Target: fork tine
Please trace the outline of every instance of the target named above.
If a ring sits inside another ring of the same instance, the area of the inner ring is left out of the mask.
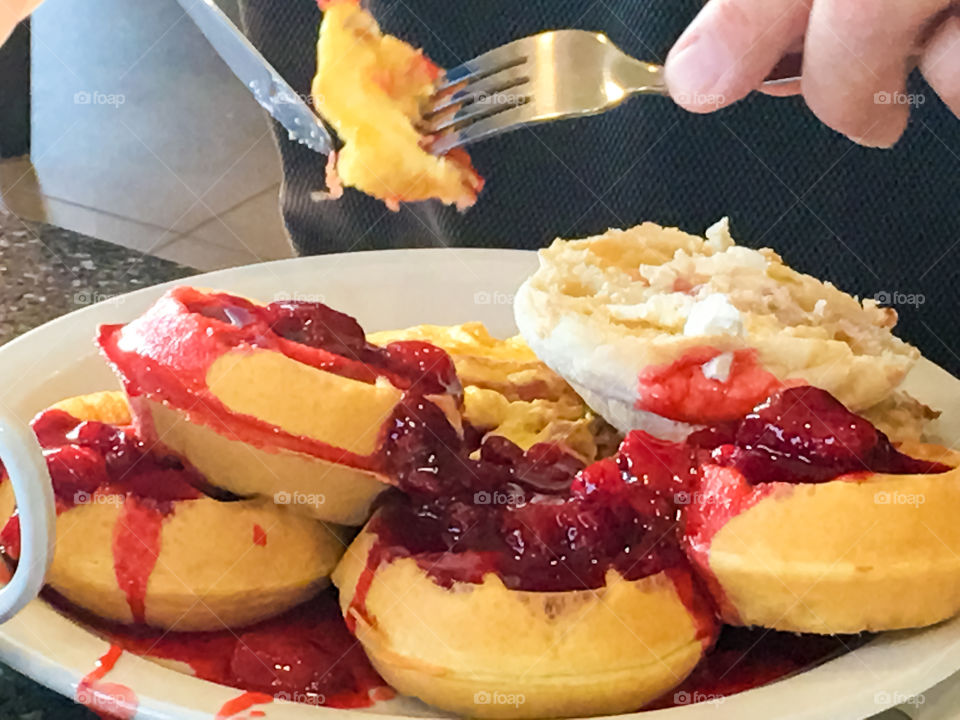
[[[493,49],[446,71],[436,91],[440,92],[476,76],[486,76],[517,65],[523,64],[527,59],[528,38],[522,38]]]
[[[475,103],[511,103],[511,97],[497,97],[515,89],[513,96],[528,94],[525,87],[530,81],[530,69],[525,63],[481,78],[474,81],[469,81],[453,90],[443,91],[432,96],[429,102],[433,104],[425,107],[422,115],[429,123],[440,113],[452,107],[465,107]]]
[[[524,105],[518,105],[486,116],[459,129],[450,129],[437,135],[427,148],[433,155],[442,155],[459,146],[478,141],[532,122],[532,118],[528,114]]]
[[[441,111],[433,113],[430,118],[422,121],[419,128],[423,134],[430,135],[440,134],[451,130],[456,130],[485,118],[500,114],[513,108],[522,106],[530,101],[530,97],[525,95],[502,95],[502,101],[486,102],[486,101],[452,105]]]

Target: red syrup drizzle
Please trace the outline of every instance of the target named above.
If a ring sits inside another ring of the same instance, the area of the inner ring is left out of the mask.
[[[130,429],[93,421],[82,421],[61,410],[50,409],[37,416],[31,424],[44,452],[52,482],[58,514],[68,511],[78,504],[108,502],[122,503],[114,532],[112,547],[115,574],[119,586],[125,594],[135,622],[144,622],[146,587],[159,555],[162,521],[174,511],[176,501],[200,498],[204,479],[174,458],[149,451]],[[20,555],[19,517],[13,514],[0,533],[0,543],[5,554],[14,560]]]
[[[101,326],[97,340],[102,351],[116,370],[131,398],[146,397],[178,408],[196,422],[255,447],[288,450],[361,469],[380,472],[384,460],[379,453],[359,455],[312,438],[292,434],[254,417],[231,412],[210,390],[206,383],[207,372],[216,359],[230,351],[264,349],[279,352],[303,364],[371,384],[381,376],[412,398],[448,393],[458,399],[463,392],[450,357],[438,347],[419,341],[399,341],[380,347],[369,344],[356,320],[319,303],[290,301],[261,306],[239,297],[221,293],[204,293],[187,286],[172,289],[141,317],[125,326]]]
[[[252,693],[260,693],[270,698],[336,708],[363,708],[394,697],[394,692],[373,669],[361,646],[347,629],[333,590],[325,591],[315,598],[279,616],[246,628],[208,632],[167,632],[143,626],[120,625],[103,620],[71,604],[58,594],[46,589],[43,596],[63,612],[78,619],[117,646],[136,655],[185,663],[198,678]]]
[[[754,406],[784,385],[778,378],[763,368],[754,349],[742,349],[734,351],[729,375],[726,381],[708,378],[703,373],[702,365],[722,354],[721,350],[710,347],[698,347],[687,351],[678,359],[667,365],[649,367],[639,374],[635,407],[674,420],[696,424],[709,424],[738,419],[752,410]]]
[[[273,696],[261,693],[247,691],[225,703],[215,716],[214,720],[226,720],[235,716],[257,705],[269,704],[273,702]],[[263,713],[259,711],[249,713],[253,716],[263,716]]]
[[[102,682],[103,678],[111,671],[124,651],[118,645],[111,645],[107,652],[97,661],[95,668],[79,682],[76,692],[76,701],[87,707],[104,720],[128,720],[137,714],[138,698],[130,688],[120,684]]]

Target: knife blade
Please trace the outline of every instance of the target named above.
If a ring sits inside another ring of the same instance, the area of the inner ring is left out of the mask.
[[[235,74],[247,87],[261,106],[288,131],[290,139],[298,142],[321,154],[328,154],[334,150],[333,138],[321,120],[306,101],[286,82],[247,39],[227,15],[211,0],[177,0],[187,15],[191,18],[219,55]]]

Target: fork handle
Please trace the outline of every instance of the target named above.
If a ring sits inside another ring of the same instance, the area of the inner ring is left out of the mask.
[[[664,76],[664,68],[660,65],[646,62],[625,55],[613,66],[613,76],[626,95],[641,94],[656,94],[669,95]]]
[[[623,56],[614,68],[614,75],[626,95],[641,94],[649,94],[670,95],[665,80],[663,66],[657,64],[644,62],[628,56]],[[794,56],[787,56],[774,70],[768,78],[762,84],[767,87],[789,84],[801,79],[798,73],[799,64]]]

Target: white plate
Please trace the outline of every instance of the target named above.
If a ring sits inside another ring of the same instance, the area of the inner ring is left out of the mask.
[[[222,289],[266,301],[289,297],[323,301],[358,318],[367,330],[395,328],[420,323],[450,324],[479,319],[498,335],[513,334],[512,295],[522,280],[536,267],[535,254],[521,251],[431,249],[357,253],[288,260],[206,274],[190,280],[197,286]],[[960,621],[959,617],[931,629],[886,634],[860,649],[798,676],[727,698],[719,706],[709,703],[642,714],[643,720],[715,720],[720,717],[742,720],[777,718],[864,718],[924,691],[960,669]],[[0,348],[0,402],[26,421],[49,404],[70,395],[116,387],[116,381],[95,350],[91,340],[97,324],[129,321],[147,308],[164,290],[178,281],[118,297],[57,319]],[[73,697],[78,682],[106,650],[108,645],[37,599],[0,630],[0,659],[65,696]],[[133,688],[139,699],[139,717],[160,720],[208,720],[239,691],[189,677],[125,653],[107,679]],[[926,361],[907,379],[910,390],[945,413],[938,433],[950,445],[960,438],[960,381]],[[366,711],[319,708],[279,702],[259,707],[269,720],[328,718],[442,716],[431,708],[407,699],[398,699]]]

